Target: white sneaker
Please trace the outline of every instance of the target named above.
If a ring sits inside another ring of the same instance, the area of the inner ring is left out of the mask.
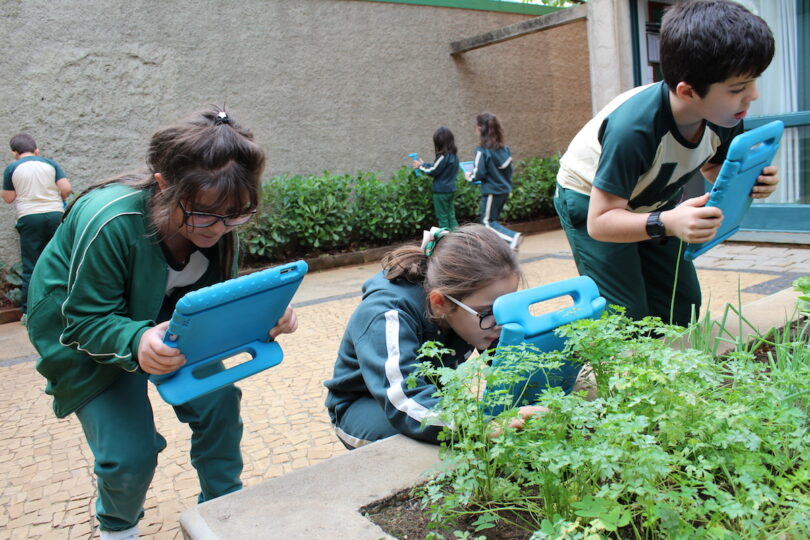
[[[521,243],[523,239],[522,235],[518,232],[519,233],[515,233],[515,235],[510,241],[510,247],[513,251],[517,252]]]
[[[129,529],[118,531],[112,531],[100,530],[100,536],[101,540],[135,540],[139,539],[139,531],[137,526]]]

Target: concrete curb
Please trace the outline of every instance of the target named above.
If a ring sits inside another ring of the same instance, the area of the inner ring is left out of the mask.
[[[392,437],[334,457],[316,465],[297,470],[189,509],[181,514],[180,522],[185,538],[196,540],[225,540],[251,538],[282,538],[286,540],[310,540],[314,538],[337,538],[357,540],[393,539],[361,514],[359,509],[414,485],[424,478],[424,472],[439,463],[437,446],[419,442],[402,435]]]

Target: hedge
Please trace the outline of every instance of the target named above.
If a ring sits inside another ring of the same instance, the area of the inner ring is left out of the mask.
[[[275,176],[263,182],[259,213],[250,223],[239,230],[245,263],[256,264],[312,255],[385,245],[417,238],[421,230],[431,227],[434,219],[431,192],[431,179],[423,175],[417,176],[410,167],[403,167],[387,180],[381,180],[377,174],[360,172],[356,175],[334,175],[327,172],[319,176]],[[560,156],[518,161],[513,178],[513,191],[501,215],[505,223],[525,221],[554,215],[552,200]],[[456,197],[456,216],[460,223],[478,221],[480,195],[478,186],[465,181],[460,172]]]

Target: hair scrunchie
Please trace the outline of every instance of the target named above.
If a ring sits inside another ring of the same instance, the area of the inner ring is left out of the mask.
[[[214,120],[216,125],[220,125],[224,124],[228,125],[232,124],[230,119],[225,111],[218,111]]]
[[[433,227],[428,231],[423,231],[423,234],[421,248],[424,252],[426,257],[430,257],[435,249],[438,241],[450,232],[448,229],[437,227]]]

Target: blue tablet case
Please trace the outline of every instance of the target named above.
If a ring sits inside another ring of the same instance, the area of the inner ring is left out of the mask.
[[[596,283],[589,277],[581,276],[504,295],[494,302],[493,311],[496,321],[503,326],[498,347],[511,346],[527,343],[539,351],[547,352],[563,349],[566,339],[554,334],[554,329],[579,319],[600,317],[606,306],[606,300],[600,296]],[[558,369],[546,372],[535,372],[521,385],[506,389],[514,396],[513,407],[535,403],[542,392],[553,386],[559,386],[568,394],[573,388],[582,364],[575,362],[567,362]],[[537,316],[531,315],[530,308],[533,304],[565,296],[573,297],[573,305]],[[503,408],[499,406],[488,412],[494,415],[500,413]],[[496,355],[492,366],[497,366],[499,362]],[[492,390],[505,389],[496,385]]]
[[[285,311],[307,271],[307,265],[303,260],[246,275],[188,293],[178,301],[163,342],[180,349],[186,358],[186,364],[174,373],[150,377],[164,400],[173,405],[181,404],[279,364],[284,356],[278,343],[268,340],[268,333]],[[251,359],[225,370],[219,361],[243,352],[251,355]]]
[[[411,160],[418,160],[418,153],[412,153],[408,154],[408,156]],[[421,171],[417,168],[415,168],[414,171],[416,176],[421,176]]]
[[[685,260],[692,260],[728,238],[738,231],[743,218],[752,202],[750,194],[762,169],[769,165],[778,149],[784,126],[782,121],[774,121],[739,135],[732,140],[724,162],[712,189],[706,207],[720,207],[723,212],[723,221],[714,238],[706,243],[689,244],[684,254]]]
[[[473,172],[474,166],[474,161],[466,161],[458,163],[460,167],[465,174]],[[480,180],[471,180],[471,183],[476,184],[481,184]]]

